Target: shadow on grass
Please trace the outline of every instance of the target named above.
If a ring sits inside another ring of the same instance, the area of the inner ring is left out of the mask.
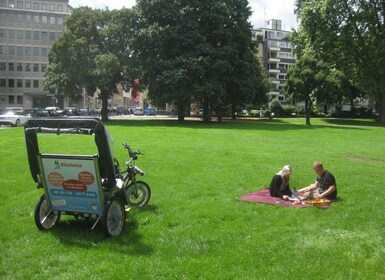
[[[385,125],[382,124],[378,122],[376,122],[371,119],[325,119],[325,122],[331,124],[335,125],[348,126],[358,126],[377,127],[385,127]]]
[[[142,237],[138,232],[139,223],[133,218],[133,214],[131,213],[126,217],[125,227],[119,236],[115,237],[109,237],[105,236],[102,225],[100,221],[92,231],[92,228],[94,221],[83,219],[82,218],[76,219],[69,216],[62,221],[54,228],[48,231],[53,234],[59,239],[61,244],[69,246],[87,249],[106,250],[112,249],[116,253],[120,253],[124,255],[151,255],[153,252],[153,248],[141,242]]]
[[[351,122],[340,120],[341,123],[325,120],[326,124],[318,124],[309,126],[304,123],[293,123],[290,121],[283,119],[241,119],[233,120],[227,119],[222,122],[213,122],[205,123],[199,120],[187,120],[183,122],[175,120],[151,119],[147,120],[139,119],[116,119],[105,122],[106,125],[111,127],[114,126],[145,127],[176,127],[194,129],[208,129],[206,128],[225,129],[252,130],[283,131],[292,130],[312,130],[321,128],[342,129],[364,129],[363,126],[373,127],[373,123],[362,121]],[[333,125],[328,125],[329,123]]]

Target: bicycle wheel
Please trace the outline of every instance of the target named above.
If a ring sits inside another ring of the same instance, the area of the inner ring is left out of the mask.
[[[128,185],[125,191],[126,195],[126,198],[128,206],[141,207],[147,204],[150,198],[151,194],[151,190],[149,186],[146,182],[142,181],[137,181]]]
[[[36,226],[40,230],[47,230],[58,224],[60,219],[60,212],[56,211],[51,211],[48,207],[48,203],[45,197],[45,195],[42,195],[36,204],[34,217]]]
[[[113,199],[107,202],[105,207],[103,211],[102,222],[104,231],[107,237],[108,236],[118,236],[124,228],[126,216],[124,205],[121,200],[117,198],[113,198]]]

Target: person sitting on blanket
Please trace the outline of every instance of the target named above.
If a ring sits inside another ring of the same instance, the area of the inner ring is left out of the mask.
[[[285,200],[288,200],[291,195],[292,197],[292,193],[289,186],[290,174],[291,176],[292,169],[290,165],[285,165],[282,169],[281,171],[274,175],[271,181],[269,188],[270,195],[273,197],[279,197]]]
[[[304,193],[305,199],[320,199],[324,198],[331,199],[335,199],[337,196],[337,187],[335,179],[333,175],[322,166],[324,165],[320,162],[314,162],[312,167],[317,176],[315,183],[307,187],[298,190],[298,192]]]

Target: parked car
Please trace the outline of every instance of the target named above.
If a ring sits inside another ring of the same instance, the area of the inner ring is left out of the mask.
[[[74,107],[65,107],[61,114],[64,116],[77,116],[81,115],[81,113],[79,109],[80,108]]]
[[[136,108],[134,111],[134,115],[143,115],[144,114],[142,109],[140,108]]]
[[[153,108],[147,107],[149,108],[145,108],[144,111],[144,115],[153,115],[155,116],[156,114],[156,110]]]
[[[0,125],[6,125],[17,126],[24,125],[31,117],[30,115],[26,115],[23,111],[18,108],[6,108],[2,113],[0,116]]]

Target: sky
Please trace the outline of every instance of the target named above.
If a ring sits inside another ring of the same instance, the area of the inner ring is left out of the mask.
[[[249,5],[253,13],[250,19],[252,24],[254,28],[266,27],[265,21],[271,19],[278,19],[282,20],[282,30],[291,30],[291,28],[297,28],[298,24],[296,20],[296,16],[294,14],[294,4],[295,0],[249,0]],[[134,0],[69,0],[69,4],[74,8],[82,6],[87,6],[96,9],[103,9],[107,7],[111,10],[114,9],[119,9],[123,7],[129,8],[135,5],[136,1]]]

